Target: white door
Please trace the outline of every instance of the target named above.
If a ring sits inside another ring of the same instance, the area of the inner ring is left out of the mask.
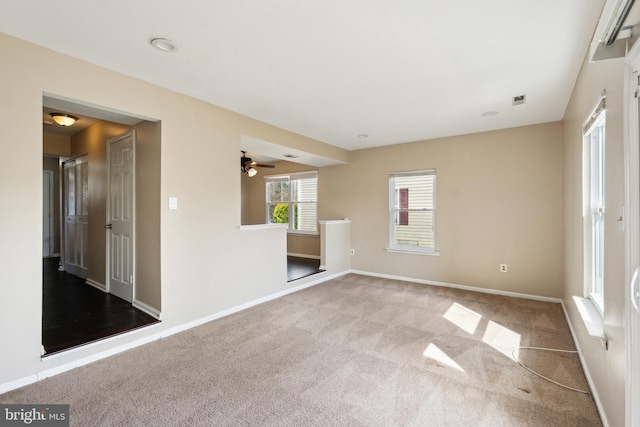
[[[63,162],[64,177],[64,202],[65,236],[64,242],[65,254],[65,270],[69,273],[86,279],[88,275],[88,231],[89,217],[88,212],[89,196],[87,155]]]
[[[43,258],[52,256],[54,247],[53,224],[53,171],[43,171]]]
[[[129,302],[133,302],[134,294],[134,262],[135,258],[134,247],[134,195],[135,159],[134,155],[135,141],[135,131],[133,130],[118,137],[107,140],[108,160],[109,191],[107,207],[108,211],[106,228],[107,232],[107,284],[109,292]]]

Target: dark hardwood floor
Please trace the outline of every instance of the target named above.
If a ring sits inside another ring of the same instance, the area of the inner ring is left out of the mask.
[[[64,272],[58,271],[59,258],[43,259],[43,316],[42,321],[43,343],[47,355],[72,348],[158,322],[155,318],[135,308],[129,303],[111,294],[105,293],[85,283],[85,280]]]
[[[313,275],[324,271],[319,268],[320,261],[321,260],[289,256],[287,258],[287,281],[289,282]]]
[[[155,323],[160,321],[137,309],[127,302],[111,294],[103,292],[87,284],[85,280],[67,273],[58,271],[59,258],[43,258],[43,310],[42,327],[45,355],[49,355]],[[291,282],[324,271],[319,268],[320,260],[288,256],[287,261],[287,281]]]

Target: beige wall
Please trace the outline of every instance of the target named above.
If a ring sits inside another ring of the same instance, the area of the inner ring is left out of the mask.
[[[67,157],[71,155],[71,139],[69,136],[50,133],[45,132],[43,135],[43,153],[47,155]]]
[[[624,379],[625,367],[624,292],[625,250],[624,233],[617,222],[618,209],[624,205],[623,111],[623,58],[593,63],[584,63],[564,118],[564,205],[565,283],[564,300],[590,373],[594,382],[610,426],[624,426]],[[583,255],[582,182],[582,125],[597,103],[604,89],[607,93],[605,172],[605,270],[604,274],[605,298],[605,331],[609,339],[609,350],[605,351],[598,340],[588,337],[571,297],[584,295]]]
[[[135,227],[136,235],[136,284],[135,299],[161,312],[161,284],[160,269],[161,257],[160,236],[161,220],[160,216],[161,206],[161,122],[143,122],[136,126],[136,178],[136,223]]]
[[[352,268],[361,271],[549,297],[561,298],[563,285],[562,148],[563,129],[561,122],[356,151],[352,152],[350,164],[318,169],[318,219],[352,218],[352,243],[356,253],[351,262]],[[440,253],[439,257],[385,252],[388,243],[388,177],[391,172],[425,169],[437,169],[437,248]],[[252,223],[265,223],[265,186],[261,175],[310,170],[308,166],[278,161],[277,168],[243,180],[243,217]],[[300,240],[311,238],[298,237],[293,245],[289,237],[289,252],[303,251]],[[508,263],[508,273],[499,273],[500,263]]]
[[[550,297],[562,297],[562,126],[560,122],[541,125],[356,151],[352,152],[350,164],[320,169],[319,210],[321,218],[350,218],[352,222],[352,243],[356,253],[351,262],[352,268],[356,270]],[[427,169],[437,169],[437,247],[440,257],[385,252],[388,243],[388,177],[391,172]],[[499,273],[500,263],[508,263],[508,273]]]
[[[0,233],[7,244],[0,246],[2,279],[0,283],[0,340],[7,351],[0,352],[0,385],[34,378],[39,373],[116,347],[132,341],[174,329],[222,311],[287,289],[285,256],[266,257],[254,252],[247,258],[247,245],[253,245],[252,233],[240,232],[240,179],[238,159],[242,134],[301,148],[316,154],[342,161],[348,158],[348,152],[245,117],[229,111],[4,35],[0,35],[0,53],[3,57],[0,110],[21,112],[15,119],[0,128],[0,143],[5,156],[21,161],[8,162],[0,170],[0,182],[5,183]],[[42,106],[43,94],[116,110],[134,116],[161,121],[160,214],[159,234],[162,323],[154,328],[148,328],[52,358],[41,359],[42,279]],[[179,198],[179,210],[168,211],[168,196]],[[246,280],[247,276],[261,277],[260,281]],[[32,208],[15,210],[15,206]]]

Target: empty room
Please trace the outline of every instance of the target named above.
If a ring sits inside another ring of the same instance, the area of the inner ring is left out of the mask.
[[[640,390],[640,121],[638,98],[640,7],[630,0],[442,2],[436,1],[256,2],[193,1],[180,4],[114,1],[103,4],[64,0],[54,6],[28,0],[0,5],[0,105],[5,119],[0,134],[5,160],[0,176],[4,192],[0,294],[0,420],[24,424],[30,414],[47,414],[71,425],[193,425],[638,426]]]

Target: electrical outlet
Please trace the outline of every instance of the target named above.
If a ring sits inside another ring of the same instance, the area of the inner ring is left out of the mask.
[[[500,264],[499,269],[500,272],[505,273],[508,271],[508,267],[507,264]]]
[[[350,255],[353,255],[351,256],[355,255],[355,249],[350,249]]]
[[[178,208],[178,201],[177,197],[169,197],[169,209],[172,210],[177,210]]]

